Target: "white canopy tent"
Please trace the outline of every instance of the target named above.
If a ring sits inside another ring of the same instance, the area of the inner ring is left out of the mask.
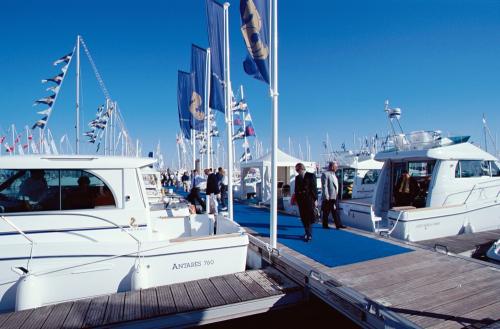
[[[240,163],[241,177],[240,190],[244,197],[246,197],[245,178],[251,169],[258,169],[260,173],[261,182],[256,185],[256,197],[260,202],[269,203],[271,199],[271,151],[258,159],[252,161]],[[286,185],[290,186],[293,182],[296,174],[295,169],[295,165],[300,162],[304,164],[308,172],[316,172],[316,163],[298,159],[278,149],[277,163],[278,183],[278,197],[281,197],[281,189]]]

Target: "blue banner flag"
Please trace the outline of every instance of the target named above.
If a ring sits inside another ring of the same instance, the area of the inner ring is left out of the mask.
[[[270,15],[269,11],[270,7],[269,0],[240,0],[240,13],[242,24],[241,29],[246,46],[249,54],[243,64],[245,72],[250,75],[269,84],[270,82],[269,76],[270,38],[269,22]]]
[[[211,55],[211,68],[210,103],[210,108],[223,112],[225,108],[224,103],[224,83],[225,79],[224,74],[224,11],[223,6],[214,0],[206,0],[208,24],[208,32]]]
[[[178,91],[177,89],[178,107],[179,121],[181,129],[186,139],[191,139],[191,114],[189,110],[192,91],[192,75],[189,73],[181,71],[178,71]]]
[[[206,76],[207,54],[207,50],[195,45],[192,45],[191,58],[191,70],[193,81],[192,87],[191,102],[189,110],[192,116],[192,126],[196,131],[204,131],[205,109],[205,86]]]

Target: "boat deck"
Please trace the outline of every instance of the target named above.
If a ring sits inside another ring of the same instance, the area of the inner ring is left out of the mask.
[[[458,256],[452,256],[354,230],[322,229],[320,225],[314,225],[312,242],[306,243],[301,240],[301,224],[298,218],[289,216],[278,216],[278,233],[279,251],[267,252],[263,246],[260,250],[264,258],[270,258],[274,266],[304,285],[309,287],[311,291],[363,327],[372,327],[369,323],[373,317],[386,324],[391,316],[395,318],[396,327],[457,328],[488,325],[500,322],[500,266]],[[268,232],[269,213],[258,209],[238,208],[244,206],[238,205],[235,210],[235,218],[262,240],[268,241]]]
[[[10,313],[0,314],[0,328],[14,329],[19,328],[90,328],[97,327],[116,328],[120,327],[139,328],[185,327],[204,324],[259,313],[297,303],[304,299],[303,288],[271,268],[261,270],[254,270],[206,279],[151,288],[139,291],[119,293],[46,306],[39,308]]]
[[[454,236],[450,237],[433,239],[416,242],[417,244],[436,249],[441,248],[448,252],[456,254],[467,254],[469,257],[475,250],[481,246],[500,239],[500,229],[494,230]]]

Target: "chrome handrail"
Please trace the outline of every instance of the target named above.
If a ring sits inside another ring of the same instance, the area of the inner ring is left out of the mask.
[[[498,184],[493,185],[489,186],[484,186],[478,187],[478,185],[482,185],[490,183],[500,182],[500,178],[499,180],[483,182],[475,183],[471,190],[465,190],[447,195],[447,196],[443,202],[442,205],[443,207],[447,202],[447,201],[450,197],[455,196],[460,194],[469,193],[462,204],[466,204],[468,200],[477,187],[479,191],[483,191],[486,189],[491,188],[500,187],[500,183]],[[500,190],[497,194],[496,199],[500,194]]]
[[[27,264],[27,270],[29,274],[29,271],[30,263],[32,259],[34,247],[34,241],[30,238],[19,228],[13,223],[8,219],[2,215],[1,214],[0,218],[2,218],[5,222],[19,233],[30,242],[30,257]]]

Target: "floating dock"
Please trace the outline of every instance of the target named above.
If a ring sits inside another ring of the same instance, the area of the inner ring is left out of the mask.
[[[246,208],[240,223],[260,239],[251,238],[253,246],[259,245],[258,252],[275,267],[305,287],[360,326],[366,328],[459,328],[500,327],[500,266],[460,256],[447,254],[381,237],[356,230],[346,230],[322,229],[320,225],[314,225],[312,243],[306,243],[301,240],[302,228],[299,219],[289,216],[281,216],[278,221],[279,250],[268,250],[267,243],[268,229],[259,221],[258,208],[252,209]]]
[[[295,304],[304,300],[304,289],[274,269],[269,268],[262,270],[254,270],[228,275],[129,292],[124,292],[46,306],[34,309],[2,314],[0,316],[0,328],[13,329],[22,328],[39,329],[68,328],[97,328],[101,327],[112,328],[161,328],[186,327],[211,323],[264,312]]]

